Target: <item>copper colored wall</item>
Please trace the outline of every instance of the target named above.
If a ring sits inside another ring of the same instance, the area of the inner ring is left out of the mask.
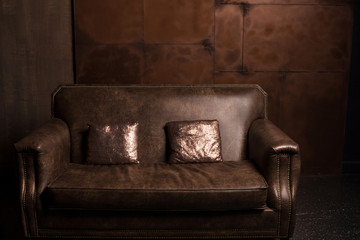
[[[74,0],[74,12],[76,71],[76,83],[100,83],[189,84],[212,83],[226,84],[230,83],[258,83],[269,93],[269,117],[301,145],[303,159],[303,174],[332,173],[340,173],[342,157],[349,67],[350,63],[352,22],[353,18],[352,2],[347,0],[220,0]]]

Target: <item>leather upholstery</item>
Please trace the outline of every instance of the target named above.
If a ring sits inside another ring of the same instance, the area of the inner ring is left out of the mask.
[[[300,159],[300,154],[298,145],[271,122],[265,119],[259,119],[254,121],[249,131],[249,158],[255,162],[269,185],[269,190],[267,203],[269,207],[276,209],[279,215],[279,235],[289,234],[291,236],[294,228],[295,220],[296,194],[299,181],[301,168]]]
[[[198,211],[203,210],[211,211],[226,210],[244,210],[262,208],[266,207],[267,189],[267,184],[250,161],[221,163],[181,164],[169,164],[165,163],[118,166],[93,166],[78,164],[71,164],[67,171],[56,179],[47,189],[47,203],[51,209],[78,209],[139,211],[140,210],[158,210],[162,211],[166,210],[179,211],[194,210]]]
[[[43,126],[15,144],[19,162],[20,178],[20,196],[24,229],[26,237],[64,237],[175,238],[289,238],[294,230],[296,194],[300,173],[300,158],[298,145],[266,118],[266,94],[257,85],[174,86],[82,86],[62,86],[53,95],[53,118]],[[167,122],[179,120],[194,120],[199,119],[215,119],[219,120],[222,143],[223,163],[182,164],[166,164],[167,151],[164,127]],[[84,165],[88,122],[101,124],[115,122],[120,119],[125,122],[139,122],[139,165]],[[152,190],[160,190],[161,197]]]
[[[222,153],[224,161],[237,161],[246,159],[246,142],[248,129],[253,120],[265,117],[265,103],[266,99],[262,90],[256,86],[246,85],[239,87],[235,85],[193,86],[82,86],[65,86],[59,89],[53,96],[53,105],[54,117],[62,119],[68,124],[71,134],[72,149],[71,162],[80,163],[85,162],[86,136],[89,122],[100,124],[119,121],[128,122],[139,122],[139,149],[138,156],[140,162],[165,162],[167,158],[166,153],[166,139],[164,127],[167,122],[188,120],[215,119],[219,121],[223,149]]]
[[[17,152],[19,162],[20,178],[20,198],[22,209],[22,216],[25,235],[27,236],[31,235],[36,237],[38,230],[36,213],[41,210],[40,196],[48,184],[52,182],[59,174],[65,171],[70,160],[70,136],[68,126],[60,119],[53,118],[44,125],[16,143],[15,148]]]
[[[197,237],[204,239],[225,238],[243,238],[249,236],[254,236],[260,238],[277,236],[277,222],[278,216],[276,212],[269,208],[259,211],[254,210],[252,211],[158,211],[154,212],[150,211],[106,211],[102,212],[86,211],[52,211],[44,215],[39,221],[40,228],[39,233],[42,236],[79,236],[131,238],[139,238],[140,237],[154,239],[161,237],[165,239],[175,238],[176,239],[182,238],[193,239]]]

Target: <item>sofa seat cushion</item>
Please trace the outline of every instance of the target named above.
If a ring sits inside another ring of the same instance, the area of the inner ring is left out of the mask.
[[[219,163],[181,164],[177,165],[164,163],[129,165],[92,165],[70,164],[67,170],[48,186],[45,192],[49,209],[98,210],[143,211],[160,211],[164,210],[179,211],[226,210],[260,209],[265,207],[267,196],[267,183],[251,161],[232,162],[228,161]]]

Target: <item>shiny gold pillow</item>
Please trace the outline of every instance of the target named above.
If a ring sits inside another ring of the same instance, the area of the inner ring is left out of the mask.
[[[114,124],[94,125],[90,125],[88,134],[87,143],[87,164],[134,164],[139,163],[138,158],[138,123],[134,123],[132,124]]]
[[[171,163],[193,163],[216,162],[223,162],[221,154],[221,140],[219,128],[219,124],[217,120],[198,120],[196,121],[180,121],[170,122],[165,125],[169,144],[169,148],[170,154],[168,162]]]

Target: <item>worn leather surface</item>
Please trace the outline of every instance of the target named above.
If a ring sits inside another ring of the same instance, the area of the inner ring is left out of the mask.
[[[182,164],[169,164],[165,163],[113,166],[96,166],[76,164],[71,164],[65,173],[56,179],[47,189],[46,196],[49,209],[116,210],[171,210],[175,211],[198,210],[216,211],[221,210],[238,210],[264,208],[266,204],[267,192],[267,184],[252,163],[248,161],[230,162],[220,163]]]
[[[87,140],[86,162],[89,164],[134,164],[139,163],[138,158],[138,123],[121,123],[115,124],[109,123],[105,123],[100,125],[90,125]]]
[[[98,124],[109,122],[115,122],[120,119],[125,122],[139,122],[139,162],[165,162],[167,158],[166,151],[166,139],[164,127],[167,122],[188,120],[215,119],[219,121],[222,144],[222,153],[224,161],[237,161],[246,159],[246,145],[248,129],[253,120],[265,117],[265,94],[254,85],[222,85],[200,86],[92,86],[64,86],[54,94],[54,116],[61,118],[68,124],[71,133],[72,151],[72,162],[81,163],[85,161],[86,135],[89,121]]]
[[[41,206],[40,197],[43,191],[49,183],[50,183],[66,169],[67,165],[70,161],[70,137],[69,130],[65,122],[59,119],[53,118],[41,127],[32,132],[14,145],[17,152],[19,162],[20,178],[20,198],[22,205],[22,213],[25,236],[37,234],[37,212],[42,211]]]
[[[197,236],[204,238],[215,238],[231,236],[245,237],[246,236],[276,236],[277,232],[277,213],[269,207],[261,211],[257,210],[249,211],[160,211],[153,212],[149,211],[138,211],[134,212],[122,211],[105,211],[100,213],[92,211],[48,211],[39,222],[40,229],[39,231],[40,235],[45,235],[91,236],[136,237],[155,238],[160,236],[165,237],[185,237],[189,238]]]
[[[53,118],[44,125],[31,133],[16,143],[15,146],[17,153],[22,154],[32,154],[36,157],[35,161],[36,181],[36,194],[38,195],[42,193],[46,186],[56,178],[59,174],[63,172],[70,160],[70,139],[69,130],[65,122],[60,119]]]
[[[278,128],[270,121],[265,119],[260,119],[253,122],[249,131],[249,158],[254,161],[265,178],[269,186],[267,205],[272,208],[276,209],[279,215],[279,234],[292,236],[295,220],[296,194],[300,176],[301,167],[299,146],[294,141]]]
[[[55,118],[16,144],[19,159],[21,200],[24,226],[26,236],[75,236],[168,238],[179,237],[215,238],[219,237],[254,238],[276,237],[284,238],[292,235],[295,221],[295,201],[300,172],[300,158],[298,145],[266,119],[266,95],[255,86],[195,86],[68,86],[62,88],[54,94],[53,105],[53,114],[63,120]],[[219,119],[224,162],[218,163],[184,164],[166,164],[167,153],[164,127],[166,122],[179,120],[208,119]],[[88,122],[96,123],[113,122],[119,119],[129,123],[139,118],[139,153],[140,165],[84,165],[86,144],[85,139]],[[254,188],[261,189],[263,183],[267,188],[267,196],[241,195],[242,190]],[[152,192],[155,186],[168,196],[164,198],[156,197]],[[244,210],[244,206],[255,208],[249,204],[259,203],[261,199],[263,209]],[[105,204],[108,209],[99,209],[95,207],[100,202]],[[119,209],[119,205],[132,207],[132,210]],[[117,189],[124,189],[121,201]],[[153,186],[149,194],[138,196]],[[150,201],[144,205],[143,196]],[[164,211],[151,211],[161,207]],[[110,188],[114,194],[108,194]],[[176,205],[177,210],[170,209]],[[207,193],[201,196],[196,193]],[[190,190],[196,192],[190,195]],[[250,161],[245,160],[248,155]]]
[[[221,139],[219,129],[219,124],[217,120],[197,120],[195,121],[176,121],[167,123],[165,127],[169,144],[168,148],[170,152],[168,163],[183,163],[219,162],[223,161],[221,153]]]

